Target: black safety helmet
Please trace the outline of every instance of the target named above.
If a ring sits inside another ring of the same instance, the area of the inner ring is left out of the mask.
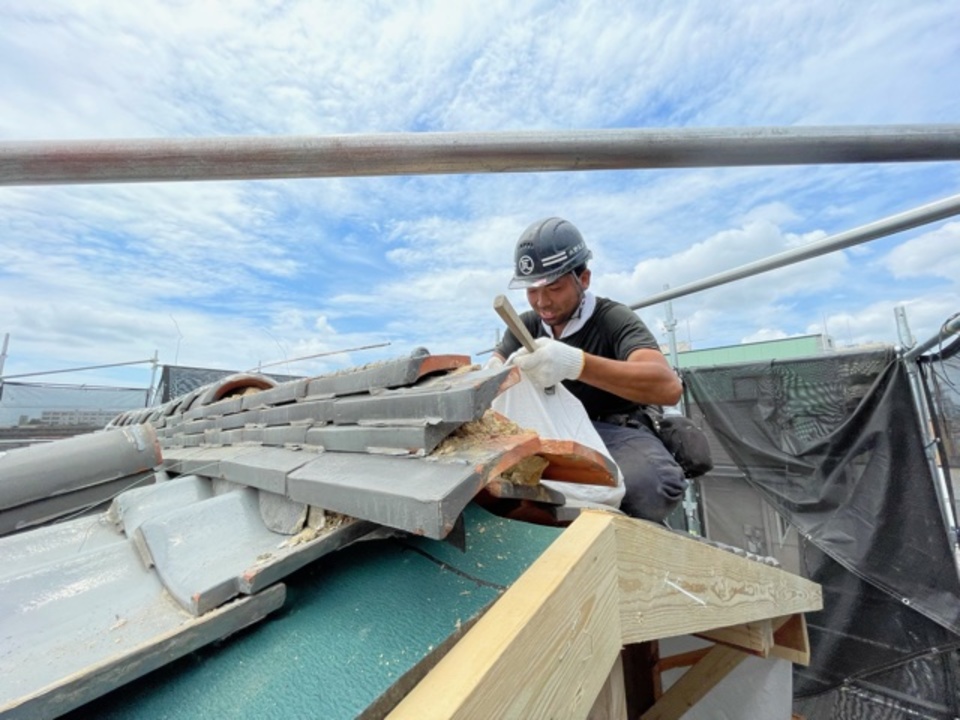
[[[541,287],[551,283],[587,262],[593,256],[578,229],[570,222],[557,217],[552,217],[533,223],[524,231],[517,242],[515,250],[515,274],[509,285],[510,289]]]

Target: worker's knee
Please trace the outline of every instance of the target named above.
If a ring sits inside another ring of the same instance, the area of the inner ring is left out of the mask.
[[[658,463],[646,468],[649,472],[639,472],[633,471],[624,473],[625,493],[620,509],[629,516],[661,522],[677,507],[682,500],[687,487],[687,482],[681,469],[674,463]]]
[[[661,522],[675,509],[683,498],[688,483],[681,468],[656,435],[646,428],[625,428],[597,423],[596,427],[613,459],[617,462],[624,477],[625,493],[620,510],[631,516]]]

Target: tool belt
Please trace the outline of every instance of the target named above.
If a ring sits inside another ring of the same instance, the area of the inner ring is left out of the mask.
[[[634,428],[645,427],[655,433],[658,433],[659,428],[652,418],[640,408],[631,412],[594,416],[591,420],[598,422],[602,422],[621,426]]]

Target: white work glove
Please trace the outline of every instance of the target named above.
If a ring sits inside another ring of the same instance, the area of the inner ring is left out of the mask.
[[[499,356],[493,355],[482,365],[482,369],[487,370],[494,370],[502,367],[504,363]]]
[[[543,337],[535,340],[538,349],[531,353],[523,349],[511,356],[513,364],[520,368],[532,382],[542,388],[549,388],[566,379],[574,380],[580,376],[584,365],[584,351],[553,339]]]

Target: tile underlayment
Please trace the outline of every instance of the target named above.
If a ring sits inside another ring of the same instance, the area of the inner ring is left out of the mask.
[[[196,390],[159,407],[122,413],[104,434],[155,432],[164,460],[154,483],[121,493],[105,513],[0,539],[0,551],[7,560],[0,572],[0,637],[9,638],[0,654],[0,676],[17,678],[0,697],[0,711],[27,717],[39,707],[61,713],[264,616],[283,603],[283,576],[384,526],[431,538],[446,538],[466,505],[488,484],[506,496],[560,502],[533,479],[528,488],[506,481],[504,473],[525,459],[538,456],[561,477],[590,483],[613,484],[613,467],[605,457],[569,441],[546,441],[487,412],[495,395],[516,381],[516,369],[478,370],[464,356],[415,355],[327,376],[277,384],[264,376],[238,375]]]

